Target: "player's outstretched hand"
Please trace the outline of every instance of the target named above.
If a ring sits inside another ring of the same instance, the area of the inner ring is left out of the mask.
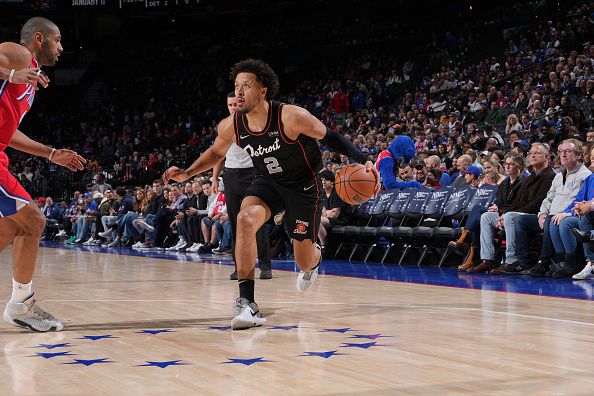
[[[381,184],[380,181],[380,176],[377,170],[374,165],[371,161],[367,161],[365,164],[366,170],[368,172],[372,172],[374,175],[377,181],[375,191],[375,195],[376,197],[379,192]]]
[[[14,75],[12,79],[13,83],[18,84],[32,84],[37,83],[46,89],[48,86],[50,81],[46,74],[40,69],[32,69],[28,68],[26,69],[22,69],[15,71]]]
[[[163,180],[166,185],[170,181],[168,180],[173,180],[178,182],[182,182],[190,178],[188,174],[183,170],[182,170],[175,166],[172,166],[165,171],[163,175]]]
[[[87,160],[74,151],[67,149],[59,149],[54,152],[51,161],[68,169],[75,172],[84,169],[84,164],[87,163]]]

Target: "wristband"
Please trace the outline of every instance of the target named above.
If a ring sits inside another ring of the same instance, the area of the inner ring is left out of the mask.
[[[56,151],[55,147],[54,149],[53,147],[52,150],[48,157],[49,160],[52,161],[52,158],[54,154]]]
[[[9,83],[13,83],[13,81],[14,75],[16,70],[15,69],[11,69],[10,74],[9,72],[9,77],[8,79]]]

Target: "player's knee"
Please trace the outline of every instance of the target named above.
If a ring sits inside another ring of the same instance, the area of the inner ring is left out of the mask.
[[[237,219],[238,229],[240,230],[251,231],[255,231],[256,224],[256,220],[255,216],[248,211],[242,211],[238,214]]]
[[[44,216],[39,209],[33,208],[28,215],[26,231],[31,235],[40,236],[45,226],[46,221]]]

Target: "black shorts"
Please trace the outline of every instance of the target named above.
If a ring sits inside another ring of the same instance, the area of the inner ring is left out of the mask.
[[[322,192],[322,185],[320,179],[312,180],[302,185],[296,185],[289,188],[280,185],[274,181],[263,177],[257,177],[247,190],[245,196],[254,196],[263,200],[269,207],[271,211],[271,217],[285,210],[284,219],[284,225],[288,235],[295,240],[302,241],[308,239],[315,242],[318,233],[323,203],[321,198]]]

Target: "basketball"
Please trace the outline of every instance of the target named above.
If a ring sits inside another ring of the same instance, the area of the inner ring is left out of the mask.
[[[335,189],[340,198],[345,202],[351,204],[360,204],[365,202],[371,198],[375,193],[376,187],[379,182],[373,172],[367,172],[365,166],[360,164],[349,164],[338,171],[335,176]]]

